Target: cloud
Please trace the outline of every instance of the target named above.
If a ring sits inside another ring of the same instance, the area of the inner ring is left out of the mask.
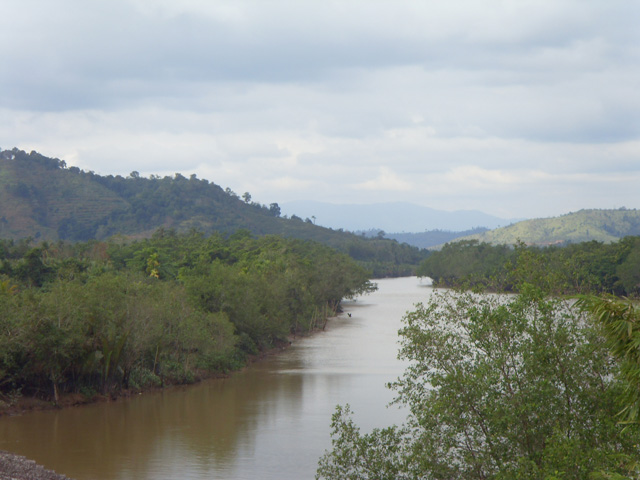
[[[380,167],[378,176],[364,182],[353,184],[354,188],[360,190],[371,190],[380,193],[387,191],[400,191],[404,192],[411,191],[412,187],[411,183],[401,179],[401,178],[387,167]]]
[[[121,0],[106,2],[7,0],[0,8],[5,23],[0,31],[0,139],[3,148],[19,147],[66,159],[69,164],[104,174],[191,172],[239,192],[249,191],[262,203],[303,199],[349,202],[411,201],[436,208],[478,208],[522,217],[521,211],[561,213],[570,205],[637,206],[640,195],[627,185],[638,176],[640,147],[640,34],[636,25],[640,4],[622,1],[458,0],[453,2],[356,0],[350,2],[226,0],[215,1]]]

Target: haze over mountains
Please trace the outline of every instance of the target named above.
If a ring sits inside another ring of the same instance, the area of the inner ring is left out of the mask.
[[[509,225],[520,220],[500,218],[475,210],[444,211],[409,203],[402,202],[367,204],[336,204],[308,201],[286,202],[280,205],[283,214],[290,215],[294,214],[304,218],[313,218],[316,224],[331,228],[340,228],[352,231],[364,231],[374,229],[382,230],[388,233],[413,232],[423,232],[429,230],[443,230],[459,232],[481,227],[492,229]]]
[[[634,209],[584,210],[551,218],[519,221],[499,218],[474,210],[448,212],[408,203],[380,203],[371,205],[340,205],[318,202],[298,202],[264,205],[253,201],[249,192],[239,195],[212,182],[177,173],[173,176],[142,178],[135,170],[128,176],[103,176],[66,166],[66,161],[13,149],[0,152],[0,237],[16,239],[30,237],[37,240],[58,240],[83,241],[91,239],[105,239],[117,234],[139,238],[152,235],[158,228],[170,228],[179,231],[197,230],[206,234],[217,232],[231,233],[244,228],[256,235],[274,234],[319,241],[348,253],[358,260],[367,261],[385,255],[397,262],[400,257],[415,259],[417,248],[431,248],[461,238],[496,244],[512,245],[519,241],[534,245],[555,245],[588,241],[612,242],[625,236],[640,234],[640,212]]]

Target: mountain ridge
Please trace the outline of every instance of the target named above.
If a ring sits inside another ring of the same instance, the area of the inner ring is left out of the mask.
[[[623,208],[617,209],[584,209],[555,217],[524,220],[508,226],[485,232],[458,238],[455,241],[470,240],[475,240],[492,244],[501,244],[512,245],[520,241],[530,245],[544,246],[595,241],[606,243],[614,242],[626,236],[640,235],[640,210]]]
[[[15,239],[30,237],[47,241],[104,239],[119,233],[133,238],[149,236],[159,228],[171,228],[180,231],[197,230],[207,234],[216,231],[231,233],[240,229],[247,229],[256,235],[275,234],[320,242],[342,250],[363,261],[371,260],[381,253],[371,246],[376,242],[401,242],[421,248],[433,248],[437,238],[442,243],[460,240],[475,240],[488,243],[512,245],[519,241],[533,245],[550,245],[588,241],[611,242],[628,235],[640,235],[640,212],[634,209],[586,209],[555,217],[524,220],[491,230],[482,232],[484,228],[475,226],[465,229],[448,228],[434,219],[450,214],[453,222],[481,223],[482,219],[495,222],[511,221],[472,211],[445,212],[402,202],[351,206],[306,202],[308,208],[330,207],[336,212],[335,222],[353,221],[343,227],[329,227],[321,225],[325,220],[309,211],[292,211],[292,203],[263,205],[252,201],[249,193],[244,194],[242,199],[232,191],[192,175],[188,178],[176,172],[175,176],[141,178],[135,171],[127,177],[109,175],[102,176],[73,167],[67,167],[63,160],[46,157],[35,152],[28,153],[15,149],[0,151],[0,237]],[[419,233],[404,233],[411,223],[428,226]],[[392,218],[406,227],[402,233],[392,227],[400,224],[386,224],[384,218]],[[359,223],[369,225],[373,217],[381,224],[374,228],[356,228]]]
[[[178,173],[173,176],[142,178],[135,170],[127,177],[109,175],[104,176],[67,166],[63,160],[14,149],[0,152],[0,238],[15,240],[30,238],[39,242],[105,240],[117,235],[132,239],[149,237],[160,229],[172,229],[179,233],[195,231],[208,235],[217,232],[229,235],[244,229],[256,236],[274,235],[318,242],[348,254],[376,276],[410,275],[427,253],[416,247],[383,238],[368,238],[348,232],[315,225],[310,219],[304,220],[295,214],[288,218],[282,215],[278,204],[263,205],[253,201],[247,192],[242,199],[232,191],[192,175],[188,178]]]
[[[439,210],[407,202],[393,202],[369,204],[334,204],[326,202],[309,201],[281,202],[282,212],[289,214],[295,214],[314,219],[317,224],[332,228],[342,228],[351,231],[365,231],[375,229],[397,233],[412,233],[437,230],[452,231],[464,231],[482,227],[490,229],[510,224],[521,219],[504,219],[476,210],[465,210],[449,211]]]

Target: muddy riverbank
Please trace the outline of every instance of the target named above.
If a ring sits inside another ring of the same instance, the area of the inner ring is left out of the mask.
[[[258,354],[249,356],[246,365],[239,370],[230,373],[210,372],[203,372],[190,383],[182,383],[168,384],[156,387],[152,386],[141,389],[123,389],[116,392],[112,392],[107,395],[98,393],[91,395],[85,395],[81,393],[73,393],[61,394],[57,404],[51,398],[47,399],[31,396],[14,395],[10,397],[4,397],[0,394],[0,417],[26,414],[30,412],[75,407],[84,405],[130,398],[141,394],[157,392],[163,390],[197,384],[207,380],[228,378],[247,368],[251,365],[283,352],[289,347],[295,339],[303,338],[321,331],[316,329],[315,331],[295,337],[291,336],[288,341],[282,341],[272,348]]]

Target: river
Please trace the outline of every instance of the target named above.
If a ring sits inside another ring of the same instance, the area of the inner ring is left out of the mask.
[[[294,341],[290,348],[226,379],[207,381],[194,386],[174,388],[121,400],[53,411],[36,412],[14,417],[0,418],[0,449],[26,456],[49,468],[78,480],[239,479],[313,479],[319,458],[330,445],[330,421],[336,405],[349,403],[363,431],[402,422],[405,413],[396,406],[386,407],[394,395],[384,385],[400,376],[405,366],[397,359],[398,335],[402,316],[418,302],[426,302],[432,290],[428,281],[411,278],[377,280],[379,290],[373,294],[343,303],[344,313],[328,321],[325,331]]]

